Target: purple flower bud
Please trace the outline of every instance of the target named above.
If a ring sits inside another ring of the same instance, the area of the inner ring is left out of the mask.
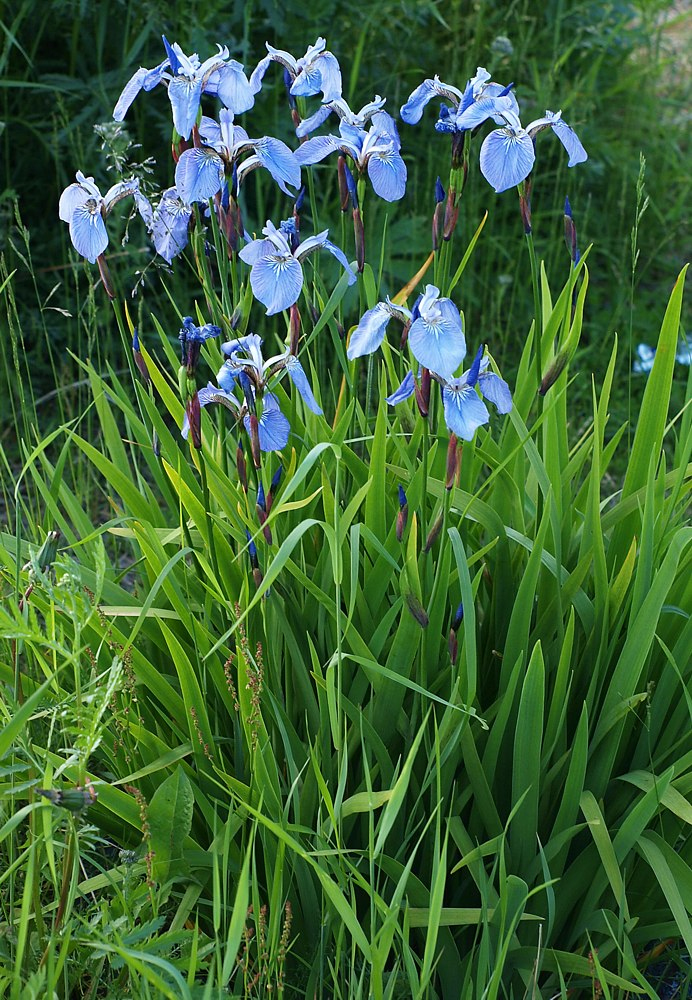
[[[447,492],[452,489],[457,478],[459,469],[459,456],[457,448],[458,442],[457,436],[452,432],[450,435],[450,439],[448,444],[446,466],[446,481],[445,485]]]
[[[442,184],[439,175],[436,180],[435,191],[435,199],[437,204],[441,203],[445,201],[446,195],[443,185]]]
[[[429,623],[429,618],[425,609],[417,597],[412,593],[408,593],[405,598],[408,609],[411,614],[422,628],[426,628]]]
[[[456,630],[458,630],[463,620],[464,616],[463,601],[458,606],[453,620],[452,627]]]
[[[440,510],[428,533],[423,551],[427,554],[431,549],[438,537],[442,528],[444,519],[444,511]]]
[[[573,219],[569,198],[565,197],[564,222],[564,233],[566,246],[571,259],[575,265],[579,259],[579,251],[577,245],[577,235],[576,226]]]
[[[196,391],[193,396],[186,402],[186,412],[189,423],[191,441],[194,447],[199,450],[202,446],[201,433],[201,411],[198,394]]]
[[[400,484],[398,487],[399,501],[399,510],[396,521],[396,537],[398,542],[402,541],[403,535],[406,527],[408,516],[408,505],[406,495],[403,488]]]
[[[239,480],[244,491],[247,495],[248,489],[248,484],[247,471],[244,453],[241,447],[238,446],[236,454],[236,461]]]
[[[150,383],[150,378],[146,363],[140,351],[140,344],[137,330],[136,327],[133,331],[132,345],[134,360],[145,384],[147,387]]]

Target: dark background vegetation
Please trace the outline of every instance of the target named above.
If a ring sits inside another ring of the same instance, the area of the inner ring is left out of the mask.
[[[3,170],[0,186],[0,243],[6,272],[16,269],[7,335],[2,338],[8,392],[2,392],[3,443],[9,446],[23,417],[16,389],[22,367],[42,422],[75,415],[83,403],[70,353],[109,356],[117,343],[99,290],[95,300],[87,290],[95,270],[78,262],[57,212],[58,196],[80,168],[105,189],[113,182],[95,123],[107,123],[122,86],[139,65],[154,67],[162,58],[161,32],[204,59],[221,42],[250,71],[263,54],[265,39],[299,56],[322,33],[342,64],[345,95],[355,108],[381,93],[394,114],[417,84],[435,74],[460,88],[481,64],[502,82],[515,82],[524,121],[560,107],[590,153],[588,162],[568,171],[562,146],[550,136],[540,138],[533,196],[534,229],[539,253],[561,284],[566,258],[559,238],[565,194],[570,196],[582,248],[594,242],[590,265],[592,278],[585,337],[574,368],[590,409],[590,372],[603,367],[616,330],[627,347],[620,354],[622,392],[614,399],[615,420],[627,419],[643,380],[627,378],[633,345],[652,341],[660,321],[660,307],[682,264],[689,242],[685,205],[689,195],[689,16],[683,8],[656,0],[629,2],[475,2],[313,0],[308,21],[303,2],[188,2],[105,0],[16,0],[4,6],[0,44],[0,120]],[[495,195],[477,170],[478,139],[461,215],[461,243],[473,233],[486,208],[490,214],[483,241],[457,295],[473,341],[483,337],[510,373],[532,316],[529,276],[515,194]],[[434,133],[434,103],[418,126],[399,128],[410,177],[406,198],[398,205],[368,204],[370,232],[387,216],[386,291],[393,293],[418,269],[428,251],[435,176],[447,181],[450,140]],[[125,153],[131,163],[157,157],[151,175],[138,168],[152,191],[170,185],[173,166],[165,153],[170,139],[170,108],[162,87],[134,102],[125,123],[133,147]],[[135,304],[140,321],[152,311],[175,329],[176,319],[156,279],[142,226],[136,221],[123,249],[113,240],[109,253],[119,255],[117,272],[129,290],[135,273],[150,264]],[[274,134],[292,141],[280,71],[270,71],[247,122],[252,134]],[[334,170],[317,168],[324,217],[338,235]],[[633,275],[631,233],[635,221],[641,153],[646,158],[645,188],[649,201],[638,228],[639,259]],[[246,185],[246,225],[258,231],[274,206],[253,202],[257,186]],[[86,342],[84,315],[98,307],[103,313],[98,343]],[[185,266],[179,261],[171,287],[185,287]],[[371,236],[370,258],[377,261],[380,252]]]

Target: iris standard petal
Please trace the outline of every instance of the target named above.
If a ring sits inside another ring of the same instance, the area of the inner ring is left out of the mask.
[[[456,116],[455,126],[458,131],[469,130],[481,125],[491,117],[499,124],[504,124],[502,112],[512,112],[516,101],[512,102],[509,96],[497,97],[485,95],[476,100],[465,110]]]
[[[104,220],[101,214],[100,207],[92,198],[86,202],[77,205],[72,213],[69,225],[71,239],[74,246],[80,254],[92,263],[96,261],[97,257],[104,252],[108,245],[108,237]]]
[[[398,388],[389,396],[384,399],[389,405],[396,405],[409,398],[415,392],[415,384],[413,371],[409,371]]]
[[[294,356],[289,358],[286,364],[286,369],[291,380],[300,394],[307,407],[314,413],[319,415],[323,412],[315,398],[304,370],[299,360]]]
[[[213,150],[207,147],[188,149],[182,153],[175,170],[175,185],[183,201],[188,204],[199,201],[205,202],[220,190],[224,174],[224,166],[221,157]]]
[[[287,309],[296,302],[300,295],[303,283],[303,272],[300,264],[293,256],[274,254],[270,254],[257,261],[251,269],[250,281],[254,295],[267,308],[267,315],[273,315]]]
[[[321,87],[323,94],[323,102],[331,101],[341,96],[342,92],[342,78],[339,64],[335,56],[330,52],[326,51],[318,57],[317,63],[321,77]]]
[[[237,370],[235,366],[228,362],[224,362],[217,375],[217,381],[220,387],[227,393],[231,393],[235,387],[237,376]]]
[[[396,150],[383,153],[375,153],[369,157],[367,170],[375,193],[386,201],[391,202],[401,199],[405,193],[407,174],[407,168],[400,154]]]
[[[176,77],[170,81],[168,88],[168,95],[172,106],[174,126],[179,135],[186,139],[189,137],[196,120],[200,104],[203,83],[202,79],[182,77]]]
[[[347,356],[349,360],[371,354],[380,347],[384,339],[387,325],[392,315],[389,309],[385,303],[378,303],[375,307],[369,310],[364,314],[356,328],[351,335],[347,350]]]
[[[460,388],[456,385],[458,380],[454,380],[443,388],[443,401],[445,421],[449,429],[459,437],[468,441],[472,440],[476,430],[482,425],[489,421],[489,413],[486,407],[473,388],[467,386]]]
[[[217,69],[212,75],[216,92],[223,104],[235,114],[239,114],[250,109],[254,106],[254,97],[255,91],[246,77],[243,66],[235,60],[231,60]]]
[[[518,134],[508,129],[499,129],[490,133],[483,142],[480,153],[480,167],[482,174],[498,194],[517,185],[526,178],[531,171],[535,160],[534,142],[524,130]]]
[[[263,137],[252,142],[256,154],[262,166],[266,168],[284,193],[291,194],[286,185],[290,184],[294,188],[300,188],[301,174],[300,165],[293,152],[283,141],[270,137]]]
[[[478,379],[478,386],[483,396],[487,399],[494,403],[499,413],[504,414],[509,412],[512,408],[512,397],[507,383],[499,376],[493,373],[481,373]]]

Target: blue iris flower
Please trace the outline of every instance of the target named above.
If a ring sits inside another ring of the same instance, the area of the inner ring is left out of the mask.
[[[153,69],[139,68],[123,89],[113,112],[113,119],[121,122],[140,90],[151,91],[158,83],[166,83],[173,113],[174,126],[179,135],[187,140],[197,119],[203,92],[219,98],[226,107],[236,114],[249,110],[254,104],[254,95],[260,89],[261,83],[254,87],[249,82],[240,63],[229,58],[229,52],[226,47],[218,46],[219,52],[201,64],[197,54],[186,56],[177,43],[169,44],[166,37],[162,35],[167,54],[166,59]]]
[[[298,358],[287,349],[265,361],[261,350],[262,340],[257,334],[250,334],[222,345],[222,351],[226,359],[217,376],[217,380],[222,389],[231,393],[240,378],[241,372],[250,377],[253,386],[263,392],[271,377],[285,369],[307,407],[316,414],[321,414],[322,410],[315,398],[304,370]]]
[[[494,103],[498,98],[502,101],[501,105],[518,115],[518,104],[510,88],[491,81],[489,71],[479,66],[475,76],[468,81],[463,92],[451,85],[444,83],[436,76],[432,79],[427,79],[413,91],[408,100],[402,107],[400,112],[402,120],[411,125],[417,124],[421,118],[425,107],[434,97],[441,97],[450,102],[451,107],[442,104],[436,130],[442,132],[462,132],[475,127],[479,122],[475,119],[485,111],[489,111],[491,115],[498,114]]]
[[[342,88],[342,79],[338,62],[333,54],[326,50],[326,40],[320,37],[316,40],[315,44],[309,47],[303,57],[296,59],[286,51],[272,47],[269,43],[265,43],[269,54],[262,59],[252,73],[249,82],[255,93],[260,89],[263,78],[272,61],[282,64],[288,74],[290,81],[289,93],[294,97],[309,96],[322,92],[324,102],[331,101],[341,96]]]
[[[347,357],[351,360],[374,352],[383,342],[388,321],[394,316],[405,323],[409,321],[408,343],[415,358],[422,366],[442,377],[451,376],[466,356],[466,346],[461,316],[457,307],[449,298],[440,297],[439,290],[435,285],[426,285],[424,293],[417,300],[412,311],[396,305],[388,299],[366,312],[351,336],[347,350]]]
[[[103,197],[93,177],[86,177],[81,171],[77,171],[76,180],[63,191],[59,201],[59,218],[68,224],[72,243],[78,252],[92,263],[106,250],[109,240],[104,219],[119,201],[130,195],[134,197],[138,210],[148,227],[152,226],[153,214],[149,202],[139,190],[139,181],[135,178],[114,184]]]
[[[400,154],[401,144],[394,120],[389,114],[379,109],[383,102],[377,99],[355,116],[343,101],[332,102],[328,109],[326,105],[310,119],[303,122],[297,131],[301,132],[311,122],[317,127],[319,117],[325,119],[332,109],[340,115],[339,135],[319,136],[309,139],[297,149],[296,157],[301,165],[313,164],[322,160],[331,153],[338,151],[351,158],[360,173],[367,172],[376,194],[385,200],[391,202],[401,199],[405,192],[407,168]],[[370,118],[372,122],[367,132],[358,121],[364,122]]]
[[[291,233],[293,220],[287,220],[278,230],[269,220],[262,231],[266,238],[252,240],[239,253],[239,257],[251,266],[250,281],[254,295],[267,308],[267,315],[272,315],[287,309],[297,301],[303,287],[303,272],[300,261],[306,256],[319,249],[325,249],[335,257],[348,273],[350,285],[357,281],[356,276],[342,251],[327,239],[328,230],[309,238],[296,246]]]
[[[640,342],[636,349],[637,357],[632,366],[632,371],[636,374],[648,374],[652,370],[655,358],[656,350],[649,345]],[[680,341],[678,346],[675,357],[676,362],[689,367],[692,362],[692,351],[688,342]]]
[[[226,175],[233,174],[238,187],[248,172],[260,166],[266,168],[284,193],[290,194],[286,185],[300,188],[300,166],[293,152],[280,140],[270,137],[251,139],[243,128],[234,124],[234,117],[232,111],[222,110],[220,114],[220,124],[205,116],[199,127],[200,137],[204,145],[184,151],[178,161],[175,174],[176,188],[181,198],[188,204],[199,201],[205,202],[220,191]],[[253,154],[238,164],[238,158],[247,151]]]
[[[517,114],[507,108],[501,108],[498,115],[503,121],[502,127],[493,131],[485,138],[480,151],[480,168],[483,175],[498,193],[520,184],[531,173],[535,160],[535,136],[547,128],[551,128],[569,155],[568,168],[587,160],[587,154],[580,140],[568,124],[562,120],[561,112],[546,111],[545,117],[534,120],[524,129]],[[494,116],[489,112],[484,118]]]
[[[470,368],[459,377],[441,377],[437,374],[433,375],[441,386],[445,422],[450,431],[465,440],[471,441],[478,427],[489,422],[490,415],[477,390],[497,407],[498,413],[505,414],[512,409],[511,393],[507,384],[500,376],[488,371],[489,359],[484,353],[484,345],[481,345]],[[415,382],[413,372],[409,371],[400,386],[385,400],[391,405],[396,405],[415,393]]]

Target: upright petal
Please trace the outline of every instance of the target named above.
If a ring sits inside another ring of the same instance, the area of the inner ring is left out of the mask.
[[[97,257],[104,252],[108,245],[108,237],[105,224],[100,210],[100,206],[91,199],[76,206],[73,211],[70,220],[69,227],[71,239],[74,246],[80,254],[92,263],[96,261]]]
[[[170,81],[168,88],[168,95],[172,106],[174,127],[179,134],[185,139],[189,137],[196,120],[199,109],[202,89],[202,79],[182,77],[176,77]]]
[[[341,96],[342,90],[342,80],[340,68],[337,59],[331,52],[326,51],[318,57],[316,61],[321,77],[321,88],[324,102],[331,101]]]
[[[458,436],[468,441],[472,440],[478,427],[489,421],[489,413],[485,405],[476,393],[475,389],[467,386],[459,388],[459,380],[454,379],[442,390],[445,421],[449,429]]]
[[[380,347],[384,339],[387,325],[393,315],[385,303],[378,303],[375,307],[369,310],[364,314],[356,328],[351,335],[347,350],[347,356],[349,360],[371,354]]]
[[[224,165],[219,155],[213,150],[207,147],[189,149],[183,152],[176,167],[175,176],[175,185],[181,197],[186,204],[191,204],[198,201],[205,202],[220,190],[224,174]]]
[[[257,261],[251,269],[250,278],[251,287],[256,297],[267,309],[267,315],[273,315],[287,309],[296,302],[300,295],[303,283],[303,273],[300,263],[292,256],[276,254],[271,254]]]
[[[526,178],[531,171],[535,160],[533,141],[523,129],[520,133],[504,128],[491,132],[482,143],[480,154],[480,167],[482,174],[498,194],[517,185]]]
[[[319,415],[323,412],[315,398],[304,370],[298,358],[291,356],[286,363],[286,369],[291,380],[300,394],[304,402],[311,411]]]

